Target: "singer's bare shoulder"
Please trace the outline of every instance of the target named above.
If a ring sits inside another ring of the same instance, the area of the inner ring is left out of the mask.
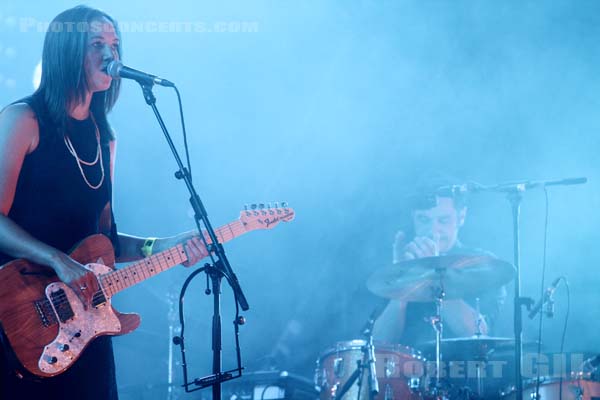
[[[25,156],[35,150],[39,141],[39,130],[37,121],[34,113],[28,105],[20,103],[9,106],[0,112],[0,214],[7,215],[12,206],[16,189],[17,182],[19,177]]]
[[[24,155],[31,153],[36,149],[39,142],[39,127],[36,115],[28,104],[24,103],[15,103],[4,108],[0,113],[0,150],[1,154],[10,153],[18,153],[23,152]]]

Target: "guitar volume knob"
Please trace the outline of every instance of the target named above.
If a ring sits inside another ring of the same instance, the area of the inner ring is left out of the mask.
[[[47,359],[47,362],[50,364],[54,364],[58,361],[57,357],[53,356]]]

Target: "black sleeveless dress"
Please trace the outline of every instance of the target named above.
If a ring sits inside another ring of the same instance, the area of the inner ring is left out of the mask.
[[[21,101],[27,103],[35,113],[39,124],[39,143],[36,149],[25,158],[18,181],[13,205],[8,216],[34,237],[66,253],[87,236],[98,233],[104,233],[117,243],[114,219],[111,232],[100,232],[99,223],[101,213],[111,198],[109,137],[106,124],[99,123],[101,134],[102,163],[104,170],[104,181],[98,189],[91,189],[84,179],[75,159],[68,150],[62,135],[58,135],[40,95],[35,94]],[[57,377],[38,379],[16,377],[6,339],[3,340],[3,349],[0,355],[2,381],[0,391],[2,400],[38,398],[47,400],[86,399],[117,400],[117,395],[114,363],[111,339],[105,336],[94,340],[72,367]],[[71,119],[66,130],[80,159],[89,162],[94,160],[97,152],[96,130],[92,118],[82,121]],[[96,186],[101,180],[100,162],[93,166],[81,166],[90,184]],[[0,265],[10,260],[10,256],[0,253]]]

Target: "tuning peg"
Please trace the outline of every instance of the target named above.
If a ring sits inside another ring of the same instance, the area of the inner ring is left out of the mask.
[[[265,204],[264,203],[260,203],[258,206],[259,209],[261,210],[265,208]]]
[[[250,206],[252,210],[256,210],[257,206],[258,205],[254,203]]]
[[[287,202],[282,202],[281,205],[283,208],[287,208],[288,204]]]
[[[244,204],[244,210],[247,211],[248,211],[248,204]]]

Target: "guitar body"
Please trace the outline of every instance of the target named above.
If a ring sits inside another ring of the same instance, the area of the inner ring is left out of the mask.
[[[135,314],[121,314],[112,307],[109,298],[105,298],[98,292],[99,300],[94,302],[95,306],[84,310],[83,305],[75,293],[67,285],[60,281],[51,268],[37,265],[24,260],[15,260],[0,267],[0,321],[5,334],[19,362],[32,374],[43,377],[50,377],[62,373],[74,363],[93,339],[102,335],[117,335],[129,333],[140,325],[140,317]],[[105,235],[93,235],[81,242],[70,254],[72,258],[89,267],[99,277],[114,270],[114,251],[110,241]]]
[[[70,254],[72,258],[85,265],[96,275],[101,288],[93,297],[92,306],[86,310],[74,291],[67,285],[60,281],[52,269],[23,260],[15,260],[0,267],[0,323],[17,359],[28,372],[41,377],[55,376],[67,370],[79,357],[93,339],[102,335],[122,335],[134,330],[140,325],[140,317],[136,314],[121,314],[112,307],[110,299],[117,293],[188,260],[183,243],[145,258],[118,270],[114,268],[115,259],[112,244],[106,236],[98,234],[84,239]],[[254,205],[240,212],[240,218],[215,230],[218,243],[224,243],[252,230],[271,229],[279,223],[293,220],[296,212],[282,203],[283,207],[267,208],[264,204]],[[211,238],[203,231],[206,243],[211,244]]]

